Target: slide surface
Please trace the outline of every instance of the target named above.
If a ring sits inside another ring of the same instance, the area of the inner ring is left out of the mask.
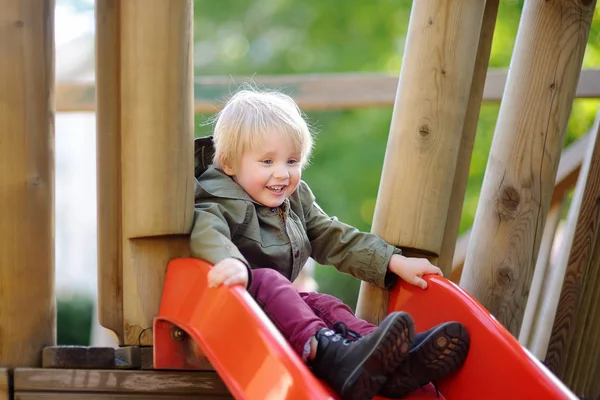
[[[192,342],[198,345],[236,399],[336,399],[335,394],[311,373],[247,292],[241,287],[208,289],[206,276],[210,268],[208,263],[193,259],[174,259],[168,265],[159,313],[154,322],[155,368],[193,368],[193,363],[189,361],[189,349],[183,350],[172,333],[175,326],[187,334]],[[426,291],[400,284],[391,294],[390,309],[408,310],[415,319],[418,332],[447,320],[458,320],[465,324],[471,335],[471,348],[463,369],[438,383],[442,399],[529,399],[533,398],[556,399],[577,399],[538,362],[531,357],[506,330],[473,299],[454,284],[442,278],[428,278],[429,287]],[[437,399],[433,386],[429,385],[410,394],[409,399]]]

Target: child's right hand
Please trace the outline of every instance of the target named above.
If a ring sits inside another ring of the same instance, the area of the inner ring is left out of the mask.
[[[423,289],[427,289],[427,283],[423,278],[425,275],[432,274],[443,276],[442,272],[438,267],[433,265],[425,258],[420,258],[406,257],[395,253],[391,258],[388,266],[388,270],[394,273],[408,283],[419,287]]]
[[[240,284],[246,287],[248,283],[248,270],[245,264],[239,260],[234,258],[227,258],[215,264],[208,274],[208,284],[210,288],[215,288],[223,284],[226,286]]]

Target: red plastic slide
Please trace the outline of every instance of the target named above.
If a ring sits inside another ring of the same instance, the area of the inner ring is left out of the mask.
[[[208,263],[193,259],[176,259],[169,262],[158,316],[154,319],[154,364],[156,369],[202,369],[198,355],[204,353],[236,399],[300,399],[315,400],[336,398],[332,391],[311,373],[247,292],[241,287],[210,289],[207,284]],[[471,348],[464,366],[455,374],[437,383],[443,398],[451,400],[460,399],[577,399],[572,393],[537,361],[482,307],[471,297],[451,282],[439,277],[428,278],[429,288],[425,291],[401,284],[393,291],[389,308],[410,311],[420,332],[442,321],[457,320],[463,323],[471,334]],[[430,385],[411,394],[409,399],[432,399],[437,397]]]

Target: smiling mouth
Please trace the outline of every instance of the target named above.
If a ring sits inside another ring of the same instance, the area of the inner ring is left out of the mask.
[[[284,185],[274,185],[272,186],[267,186],[267,189],[276,194],[282,194],[286,186]]]

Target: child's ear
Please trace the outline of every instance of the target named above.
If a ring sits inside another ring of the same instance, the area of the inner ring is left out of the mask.
[[[229,176],[233,176],[235,175],[234,172],[233,168],[232,168],[229,166],[223,165],[222,170],[223,168],[223,172]]]

